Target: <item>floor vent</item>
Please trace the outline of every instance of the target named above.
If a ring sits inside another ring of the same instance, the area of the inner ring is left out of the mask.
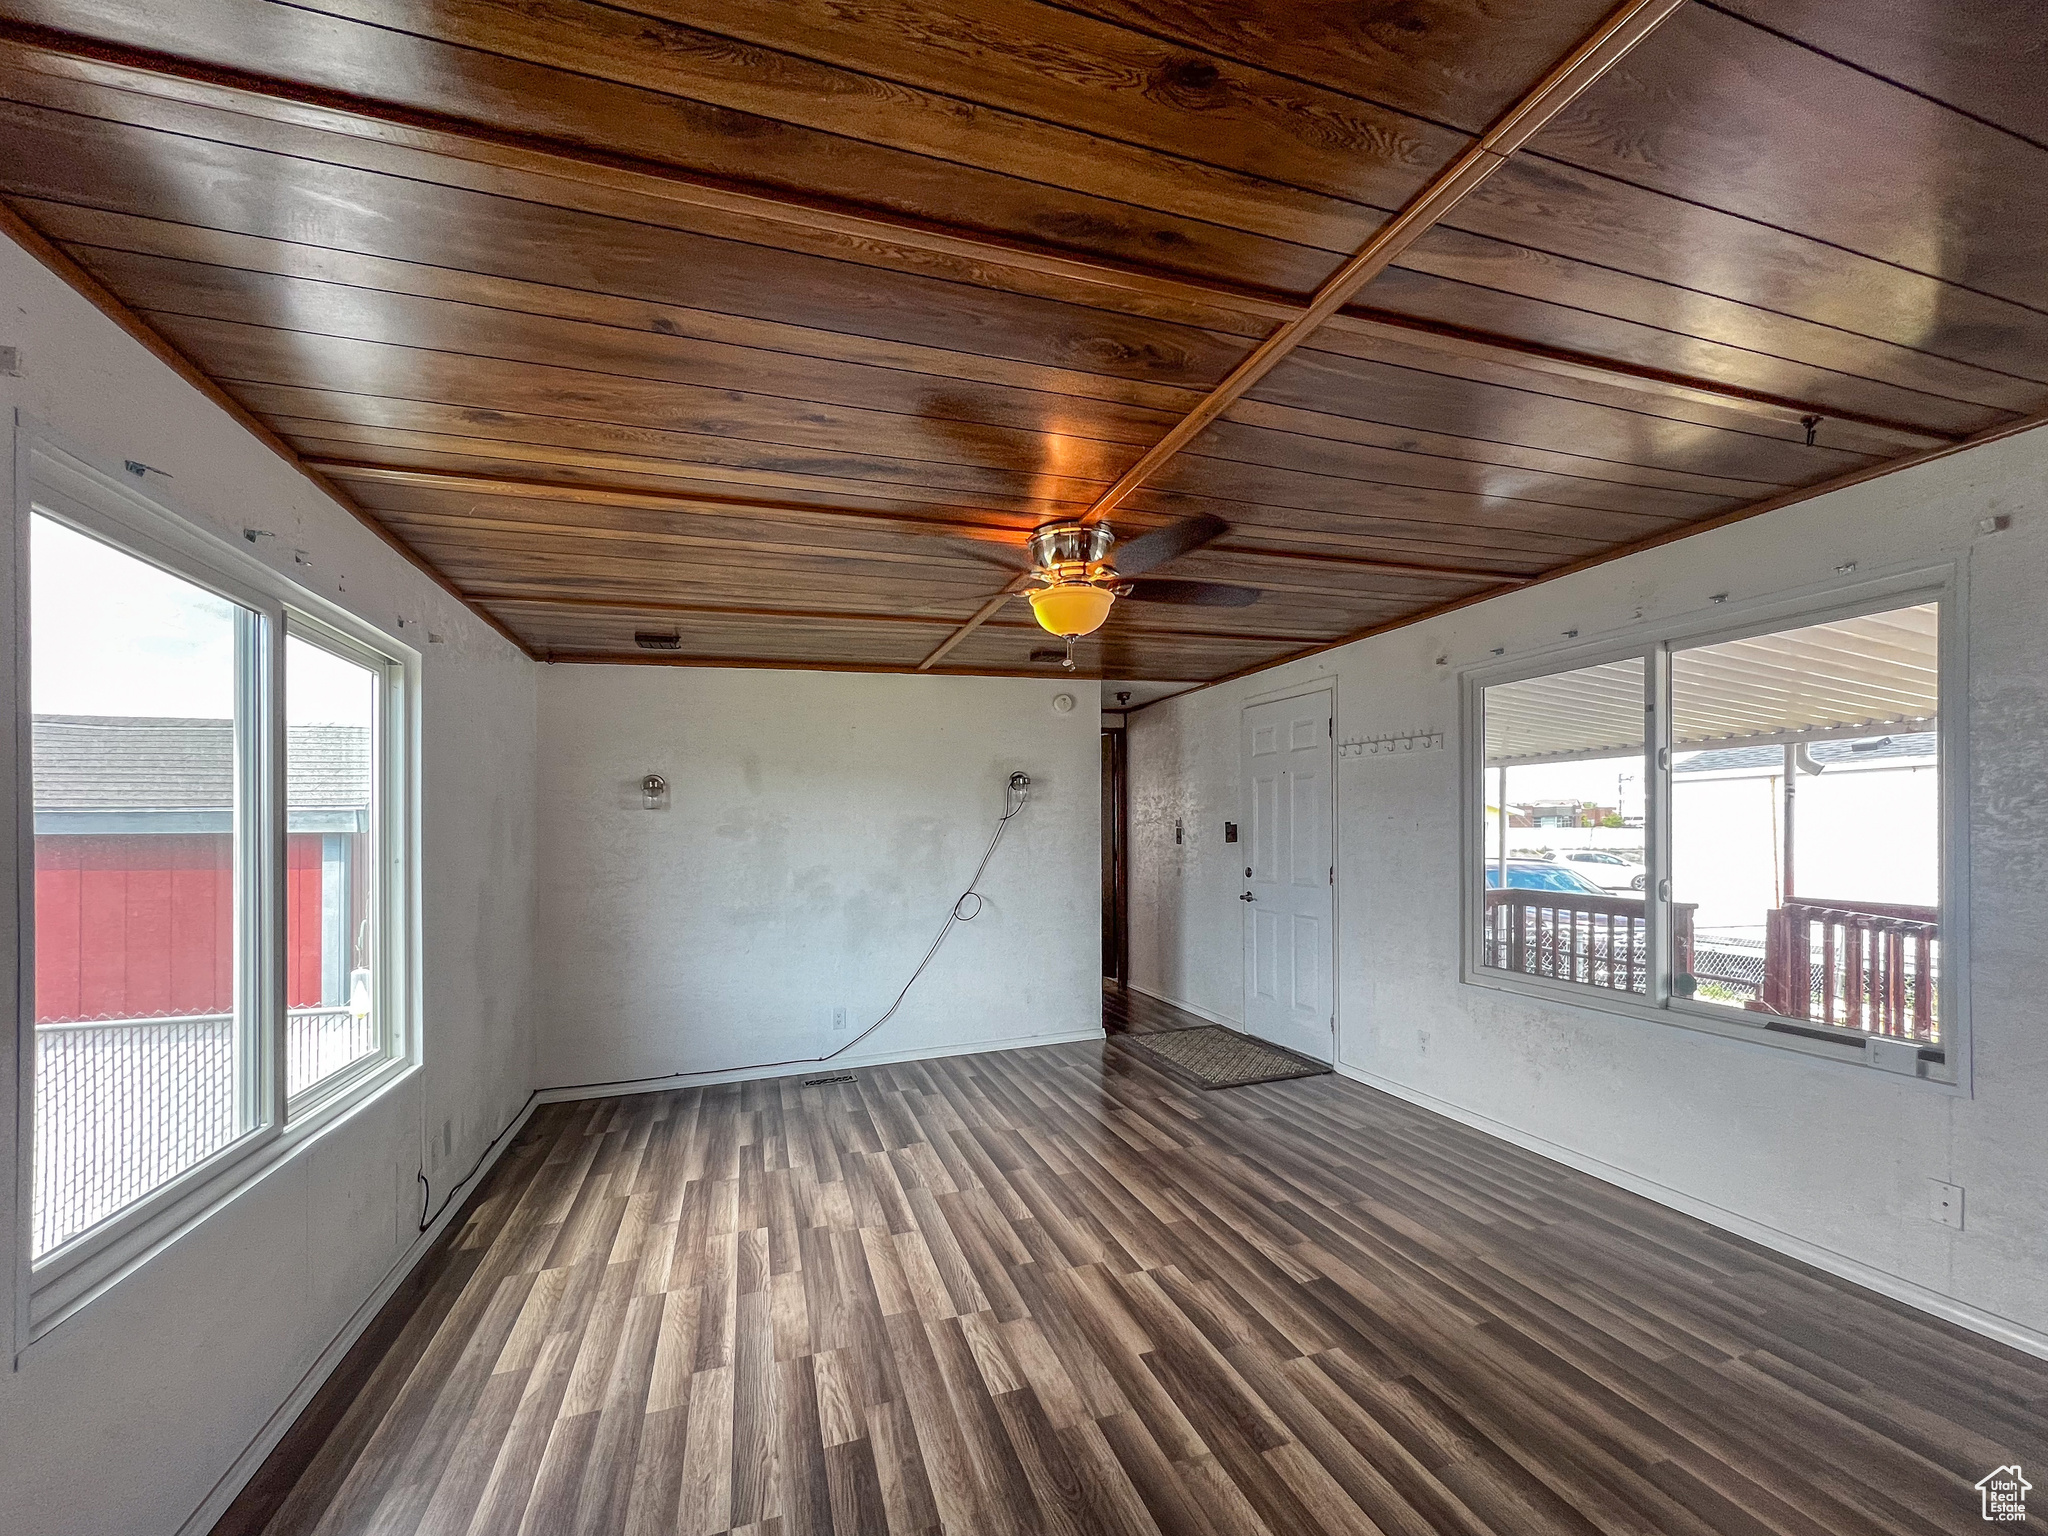
[[[856,1080],[853,1074],[840,1075],[804,1080],[803,1086],[818,1086],[852,1082]]]

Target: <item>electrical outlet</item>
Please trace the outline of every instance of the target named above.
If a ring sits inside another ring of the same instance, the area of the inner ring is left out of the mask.
[[[1958,1231],[1965,1226],[1965,1191],[1961,1186],[1930,1179],[1930,1219]]]
[[[843,1031],[849,1027],[849,1010],[845,1005],[834,1006],[832,1027],[836,1031]]]

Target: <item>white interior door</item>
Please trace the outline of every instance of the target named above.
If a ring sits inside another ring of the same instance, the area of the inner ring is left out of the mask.
[[[1332,694],[1322,691],[1245,708],[1242,720],[1242,851],[1244,869],[1246,1025],[1248,1032],[1323,1061],[1332,1060],[1334,1039],[1331,972],[1333,968]]]

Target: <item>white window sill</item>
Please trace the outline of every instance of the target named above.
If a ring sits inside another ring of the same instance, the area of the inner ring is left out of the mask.
[[[1942,1062],[1922,1061],[1920,1077],[1873,1068],[1866,1044],[1845,1032],[1841,1039],[1799,1032],[1795,1027],[1774,1027],[1747,1020],[1767,1017],[1676,1000],[1665,1006],[1632,994],[1467,965],[1461,975],[1461,983],[1557,1005],[1591,1010],[1665,1028],[1683,1028],[1769,1049],[1784,1051],[1850,1066],[1885,1082],[1908,1082],[1942,1093],[1967,1096],[1969,1089],[1961,1081],[1953,1046],[1945,1047],[1949,1057]]]
[[[39,1349],[57,1330],[75,1321],[96,1299],[206,1221],[208,1217],[289,1161],[325,1133],[420,1069],[415,1059],[392,1058],[330,1084],[317,1084],[292,1105],[290,1122],[283,1129],[255,1133],[198,1165],[148,1197],[46,1255],[28,1271],[26,1293],[17,1314],[17,1363]]]

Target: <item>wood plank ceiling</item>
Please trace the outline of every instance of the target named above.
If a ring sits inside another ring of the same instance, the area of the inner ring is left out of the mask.
[[[1203,511],[1231,530],[1164,573],[1260,587],[1242,610],[1123,603],[1079,651],[1084,674],[1210,681],[2026,423],[2048,409],[2048,48],[2030,0],[1637,0],[1622,21],[1647,35],[1581,93],[1554,91],[1504,161],[1475,147],[1608,21],[1611,0],[1504,6],[1485,0],[639,0],[0,0],[0,188],[14,233],[180,354],[313,473],[535,655],[636,660],[635,630],[678,633],[680,662],[905,669],[1044,673],[1049,643],[986,550],[1049,520],[1108,509],[1123,536]],[[1290,322],[1301,341],[1174,454],[1145,456]],[[1325,321],[1298,321],[1344,264],[1397,230],[1416,236]],[[1455,199],[1416,204],[1481,159]]]

